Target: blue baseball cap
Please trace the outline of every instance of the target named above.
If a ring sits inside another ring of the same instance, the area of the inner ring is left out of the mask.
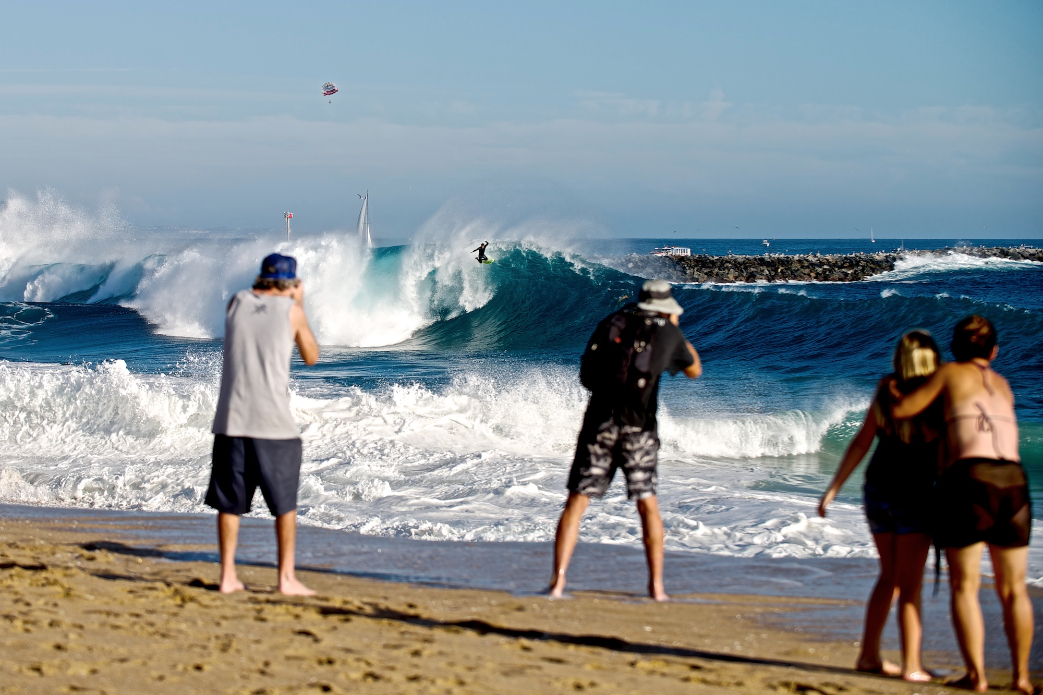
[[[277,253],[273,253],[268,256],[262,261],[260,273],[260,277],[264,279],[285,280],[291,280],[296,279],[296,269],[297,263],[294,257],[282,255]]]

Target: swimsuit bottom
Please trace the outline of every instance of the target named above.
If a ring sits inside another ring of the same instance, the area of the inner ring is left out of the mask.
[[[1017,462],[995,459],[969,458],[956,461],[942,474],[937,483],[935,500],[936,520],[935,541],[939,547],[960,548],[981,542],[1000,547],[1023,547],[1029,545],[1032,517],[1028,483],[1023,467]]]
[[[867,482],[864,486],[864,506],[870,529],[873,534],[886,533],[906,534],[913,533],[931,533],[931,520],[929,510],[925,502],[930,496],[930,488],[926,488],[918,495],[908,493],[901,495],[892,490],[883,490]]]

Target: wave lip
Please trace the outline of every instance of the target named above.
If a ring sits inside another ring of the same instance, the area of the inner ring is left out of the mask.
[[[673,418],[667,409],[659,418],[665,453],[678,456],[735,459],[754,459],[764,457],[782,457],[814,453],[820,450],[825,436],[831,428],[843,422],[851,412],[863,410],[865,406],[837,405],[829,412],[813,414],[798,410],[772,414],[707,419],[699,418]]]

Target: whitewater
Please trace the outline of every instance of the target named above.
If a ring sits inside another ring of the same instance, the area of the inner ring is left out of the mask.
[[[201,513],[209,474],[210,430],[219,382],[224,306],[233,293],[251,284],[261,257],[275,250],[295,256],[305,283],[307,312],[324,352],[317,368],[293,364],[291,406],[305,442],[298,511],[302,523],[373,535],[444,541],[547,541],[552,539],[587,394],[577,379],[578,355],[596,321],[634,294],[647,273],[646,252],[662,240],[573,241],[568,226],[542,221],[507,228],[477,217],[437,214],[404,245],[369,249],[341,230],[284,241],[275,233],[243,236],[137,230],[111,208],[90,212],[67,205],[52,191],[31,198],[9,193],[0,213],[0,503]],[[674,290],[685,309],[681,326],[703,357],[707,373],[696,382],[666,378],[661,395],[660,499],[669,550],[789,558],[876,556],[861,510],[858,473],[824,520],[815,515],[817,499],[859,423],[901,331],[926,326],[944,342],[956,319],[973,312],[988,314],[999,326],[1002,350],[997,369],[1009,377],[1019,400],[1023,456],[1038,501],[1043,481],[1043,371],[1037,348],[1043,333],[1043,271],[1039,264],[974,260],[955,252],[909,262],[867,282],[679,286]],[[606,498],[592,505],[581,530],[584,541],[639,545],[641,528],[618,480]],[[787,240],[794,252],[862,250],[857,240]],[[1034,583],[1043,584],[1040,508],[1037,502],[1029,570]],[[757,240],[689,240],[689,245],[720,253],[756,246]],[[495,265],[479,266],[467,251],[487,236]]]

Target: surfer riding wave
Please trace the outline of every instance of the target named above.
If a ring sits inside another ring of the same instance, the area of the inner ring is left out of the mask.
[[[472,250],[472,253],[477,251],[478,255],[476,259],[479,263],[483,263],[488,260],[485,254],[485,250],[488,245],[488,240],[483,240],[482,244],[477,248]]]

